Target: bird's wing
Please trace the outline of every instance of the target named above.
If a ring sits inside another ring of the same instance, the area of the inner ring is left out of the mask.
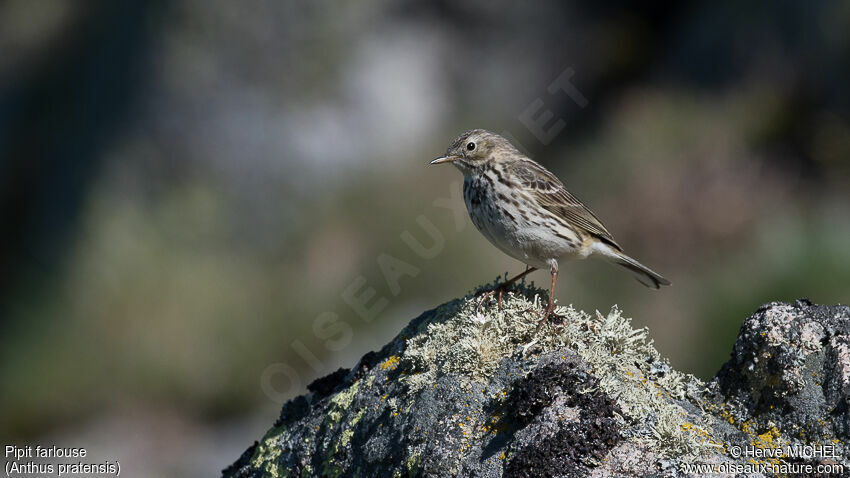
[[[530,193],[540,206],[565,222],[589,233],[620,249],[620,247],[599,220],[584,204],[568,191],[557,177],[542,166],[530,160],[524,160],[513,163],[510,168],[513,175]]]

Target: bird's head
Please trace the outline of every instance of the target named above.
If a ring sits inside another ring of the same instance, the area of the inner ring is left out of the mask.
[[[451,163],[463,172],[467,173],[483,167],[489,162],[503,159],[519,153],[508,140],[497,134],[481,129],[475,129],[466,132],[457,137],[451,144],[444,155],[431,161],[430,164]]]

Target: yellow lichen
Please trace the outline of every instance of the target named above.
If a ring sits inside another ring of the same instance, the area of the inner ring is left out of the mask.
[[[379,365],[380,369],[382,370],[395,369],[398,365],[400,361],[398,355],[392,355]]]

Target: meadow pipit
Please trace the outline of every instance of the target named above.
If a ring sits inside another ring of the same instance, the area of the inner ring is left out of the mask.
[[[568,191],[557,177],[542,166],[521,153],[505,138],[485,130],[475,129],[464,133],[454,140],[444,156],[433,160],[430,164],[452,163],[464,174],[463,194],[468,212],[477,229],[495,246],[510,256],[528,265],[526,271],[503,283],[482,297],[482,301],[498,292],[500,304],[502,292],[516,280],[539,268],[548,268],[551,274],[551,284],[548,305],[543,318],[551,317],[554,307],[554,292],[558,274],[559,262],[597,256],[627,269],[645,286],[658,289],[662,285],[670,285],[669,281],[624,253],[595,215],[580,201]]]

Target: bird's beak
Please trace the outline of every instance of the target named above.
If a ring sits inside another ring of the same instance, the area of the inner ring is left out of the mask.
[[[451,162],[459,158],[458,156],[454,155],[446,155],[448,156],[443,156],[435,159],[430,162],[431,165],[440,164],[448,162]]]

